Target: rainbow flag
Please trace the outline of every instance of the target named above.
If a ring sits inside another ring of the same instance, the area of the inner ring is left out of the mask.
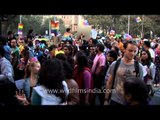
[[[22,32],[23,29],[23,26],[25,26],[21,23],[19,23],[18,26],[18,34],[21,35],[23,34],[23,30]]]
[[[58,34],[58,30],[54,29],[51,29],[51,34],[54,34],[56,37]]]
[[[65,32],[62,38],[62,40],[71,40],[72,38],[71,39],[71,34],[66,32]]]
[[[21,23],[18,24],[18,29],[23,29],[23,24]]]
[[[59,21],[57,21],[51,20],[51,29],[54,29],[59,30]]]
[[[66,32],[64,33],[64,37],[66,37],[70,36],[70,34]]]
[[[58,35],[59,25],[59,21],[51,20],[51,34],[54,34],[56,37]]]

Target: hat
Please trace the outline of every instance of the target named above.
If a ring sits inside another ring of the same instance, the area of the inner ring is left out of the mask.
[[[64,54],[64,51],[60,50],[55,50],[55,56],[61,53]]]

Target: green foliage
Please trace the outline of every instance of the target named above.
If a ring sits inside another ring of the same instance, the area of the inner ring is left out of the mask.
[[[22,18],[22,22],[24,25],[23,31],[25,36],[27,34],[29,29],[33,29],[33,31],[36,35],[36,33],[42,34],[45,34],[45,29],[42,33],[43,25],[42,23],[43,17],[42,15],[23,15]]]
[[[28,35],[27,34],[29,30],[29,29],[33,29],[34,34],[38,33],[39,34],[44,35],[46,30],[49,30],[49,20],[51,20],[51,18],[49,18],[43,19],[43,15],[22,15],[22,20],[21,18],[23,25],[24,23],[23,33],[24,35]],[[20,21],[20,15],[8,15],[8,21],[2,22],[3,28],[2,30],[4,34],[7,34],[8,31],[14,31],[12,32],[17,33],[18,29],[18,24]],[[59,21],[60,25],[59,23],[60,26],[59,27],[62,34],[64,33],[66,28],[65,28],[63,20],[60,19]]]
[[[27,35],[28,31],[28,30],[32,28],[34,31],[34,33],[38,33],[42,34],[41,29],[43,28],[42,23],[42,15],[22,15],[22,23],[24,24],[23,33],[25,35]],[[18,31],[18,23],[20,23],[20,15],[8,15],[8,21],[2,22],[2,30],[4,34],[7,34],[8,31],[13,31],[14,34],[15,32],[15,35]]]
[[[115,33],[121,34],[123,31],[127,33],[128,29],[128,15],[84,15],[84,18],[88,20],[91,25],[99,26],[106,30],[107,31],[113,29],[117,32]],[[144,34],[149,34],[151,30],[153,33],[158,35],[159,37],[160,35],[160,24],[159,26],[160,20],[160,16],[158,15],[144,15],[143,24],[143,30]],[[140,34],[142,30],[142,21],[139,23],[138,23],[134,20],[139,16],[142,20],[142,15],[130,15],[130,34],[135,35],[140,35]]]
[[[123,32],[127,32],[128,30],[128,15],[83,15],[84,18],[87,19],[90,25],[94,25],[98,28],[100,28],[106,32],[111,30],[111,29],[115,30],[117,34],[121,34]],[[160,36],[160,16],[158,15],[144,15],[143,24],[141,20],[140,24],[135,21],[135,18],[139,16],[141,19],[142,17],[142,15],[130,15],[130,34],[133,35],[140,35],[140,33],[142,30],[142,23],[143,25],[143,30],[144,34],[150,34],[150,31],[152,31],[154,36],[155,35]],[[49,20],[52,18],[47,18],[45,19],[44,20],[42,15],[22,15],[22,23],[24,24],[23,33],[25,35],[27,35],[29,29],[33,29],[35,34],[38,33],[43,35],[45,34],[45,30],[48,30],[49,28]],[[17,33],[19,20],[20,16],[18,15],[8,15],[8,20],[6,21],[2,21],[2,33],[5,34],[10,30],[14,32],[15,33]],[[63,34],[65,31],[66,29],[63,20],[60,19],[59,21],[60,25],[59,23],[60,32]]]
[[[13,31],[15,34],[17,32],[19,19],[19,15],[8,15],[8,20],[6,21],[4,21],[0,24],[2,24],[2,29],[1,27],[2,33],[3,34],[5,34],[3,35],[7,34],[8,31]]]
[[[64,34],[66,30],[64,23],[65,22],[61,19],[59,19],[59,27],[61,34]]]

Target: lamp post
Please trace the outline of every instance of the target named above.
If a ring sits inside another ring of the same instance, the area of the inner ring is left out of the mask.
[[[144,15],[142,15],[142,27],[141,34],[141,38],[145,37],[144,36]]]
[[[128,35],[130,32],[130,15],[128,15]]]
[[[20,23],[22,23],[22,15],[20,15]]]
[[[150,38],[152,39],[153,32],[151,30],[150,33]]]

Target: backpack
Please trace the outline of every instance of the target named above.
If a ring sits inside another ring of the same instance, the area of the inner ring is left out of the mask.
[[[111,89],[113,89],[115,80],[116,73],[121,61],[121,58],[116,61],[113,75],[113,81]],[[133,72],[136,72],[136,77],[140,76],[139,75],[139,62],[135,60],[134,63],[135,71]],[[108,100],[110,100],[111,96],[111,91],[109,94]]]

